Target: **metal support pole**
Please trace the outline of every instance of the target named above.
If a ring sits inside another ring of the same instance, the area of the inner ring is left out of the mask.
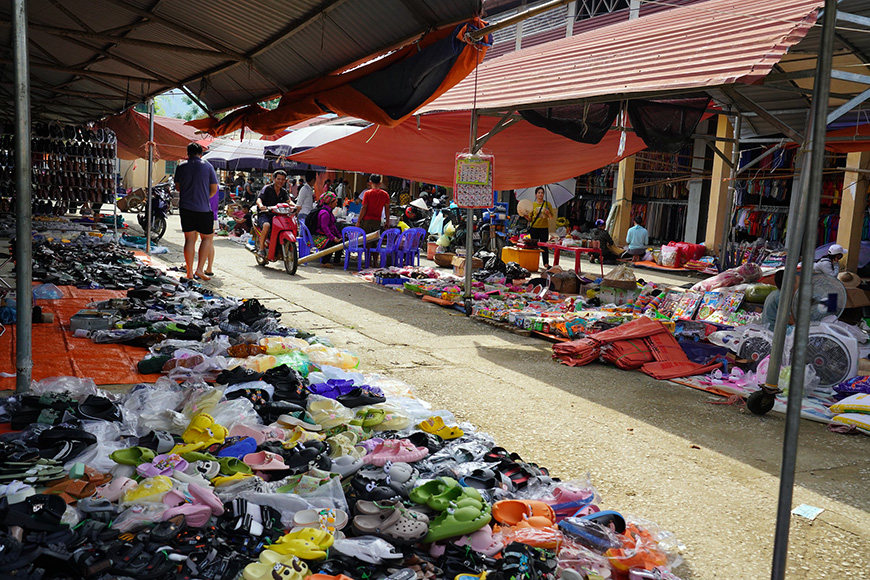
[[[827,111],[829,100],[834,37],[838,0],[826,0],[814,84],[812,104],[812,134],[804,218],[805,225],[802,248],[804,275],[800,277],[797,318],[795,330],[786,421],[784,437],[779,496],[771,576],[772,580],[781,580],[785,577],[799,429],[801,405],[804,387],[804,369],[807,363],[807,349],[809,332],[812,285],[811,266],[817,239],[817,229],[815,225],[818,221],[823,169]]]
[[[26,0],[12,0],[12,44],[14,64],[15,132],[16,232],[16,325],[16,393],[22,393],[29,390],[32,377],[32,261],[31,146],[30,82],[28,60],[27,22]]]
[[[791,311],[791,300],[794,293],[793,281],[797,276],[797,266],[800,259],[804,225],[803,216],[807,213],[804,205],[807,190],[806,149],[802,149],[795,159],[795,168],[798,172],[788,208],[787,230],[785,234],[785,247],[789,249],[785,259],[785,269],[782,276],[784,286],[781,291],[780,300],[782,307],[776,311],[776,323],[773,330],[773,336],[764,387],[771,392],[779,391],[779,370],[782,365],[782,352],[785,345],[785,336],[788,331],[788,318]],[[804,133],[807,137],[807,143],[813,138],[812,117],[807,121],[807,129]]]
[[[739,155],[740,133],[742,129],[742,116],[738,112],[734,126],[734,138],[735,142],[732,148],[731,157],[731,164],[726,197],[726,209],[725,216],[726,220],[722,232],[722,239],[719,252],[720,266],[721,271],[726,270],[724,260],[727,255],[733,210],[735,186],[739,161]]]
[[[148,169],[147,173],[148,183],[148,187],[146,209],[146,252],[150,257],[151,251],[152,206],[153,174],[153,167],[154,119],[154,104],[153,99],[148,99],[149,121],[149,135],[148,158]]]
[[[805,160],[806,149],[796,157],[797,183],[792,192],[787,221],[786,245],[788,249],[783,276],[783,286],[781,290],[780,303],[775,324],[767,373],[764,387],[771,392],[778,392],[778,382],[791,307],[793,292],[793,283],[797,274],[797,266],[800,259],[802,236],[803,238],[805,209],[803,207],[807,192],[807,173]],[[808,139],[812,139],[812,127],[806,132]]]
[[[473,251],[473,209],[470,208],[466,210],[466,233],[465,282],[464,300],[466,315],[471,315],[472,293]],[[469,149],[471,154],[476,154],[479,148],[477,137],[479,113],[475,110],[472,110],[471,119],[470,144]]]

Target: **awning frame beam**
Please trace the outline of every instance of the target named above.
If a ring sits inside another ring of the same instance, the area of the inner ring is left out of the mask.
[[[74,38],[84,40],[90,40],[121,45],[125,45],[153,50],[159,50],[179,54],[185,54],[222,60],[238,60],[234,56],[218,51],[137,39],[120,36],[115,36],[94,32],[89,32],[29,23],[29,29],[35,31],[66,38]],[[0,19],[0,26],[11,26],[11,22]]]
[[[491,138],[513,125],[522,120],[522,117],[518,116],[514,110],[511,110],[504,114],[490,131],[483,135],[475,138],[475,142],[472,145],[475,151],[479,151],[486,143]]]
[[[724,94],[737,104],[754,112],[761,118],[771,124],[781,132],[796,142],[803,142],[803,136],[788,125],[770,113],[760,105],[750,98],[740,92],[735,86],[721,88],[722,93]]]

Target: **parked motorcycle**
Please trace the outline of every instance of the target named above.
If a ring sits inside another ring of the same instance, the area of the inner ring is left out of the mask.
[[[297,209],[289,204],[279,204],[268,209],[273,216],[269,239],[266,240],[266,252],[264,256],[256,252],[256,244],[254,248],[257,264],[264,267],[273,261],[283,261],[287,273],[294,276],[298,267],[298,249],[297,245],[298,229],[298,222],[296,214]],[[257,224],[256,215],[253,220],[252,236],[254,240],[258,240],[262,230]]]
[[[167,225],[167,218],[171,212],[172,194],[168,183],[163,183],[154,186],[152,190],[151,203],[151,234],[153,242],[159,241],[165,233]],[[137,221],[142,228],[146,231],[147,217],[147,205],[143,205],[137,215]]]
[[[428,231],[431,215],[429,209],[424,200],[420,199],[416,199],[405,207],[401,220],[405,224],[410,228],[421,228]],[[425,238],[420,242],[425,244]]]

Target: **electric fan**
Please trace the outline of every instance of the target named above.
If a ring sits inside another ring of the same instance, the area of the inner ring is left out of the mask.
[[[807,347],[807,362],[812,365],[819,379],[821,387],[831,387],[857,375],[858,351],[858,344],[856,338],[850,333],[833,324],[811,325]]]
[[[772,334],[765,329],[750,327],[745,330],[738,344],[737,352],[737,356],[742,359],[757,362],[766,357],[770,354],[772,343]]]
[[[812,291],[810,308],[811,316],[811,322],[818,322],[830,315],[839,316],[844,310],[846,303],[846,291],[844,285],[836,278],[821,274],[814,274],[812,278]],[[796,290],[793,296],[791,307],[792,316],[796,319],[799,308],[798,301],[798,291]]]

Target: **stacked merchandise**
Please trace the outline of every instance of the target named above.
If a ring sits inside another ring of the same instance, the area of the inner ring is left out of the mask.
[[[93,130],[79,126],[36,123],[34,128],[31,146],[33,157],[32,173],[33,183],[34,213],[42,214],[63,215],[70,206],[86,203],[112,203],[115,189],[115,176],[116,138],[114,132],[108,129]],[[13,138],[8,124],[0,138],[0,145],[4,150],[11,146]],[[6,191],[0,193],[10,209],[14,206],[14,188],[7,187]]]
[[[132,330],[151,339],[150,354],[140,364],[142,372],[165,373],[154,384],[142,383],[121,396],[101,391],[90,380],[61,377],[33,383],[31,393],[6,399],[0,417],[9,424],[0,447],[0,479],[3,496],[0,571],[8,576],[46,579],[101,578],[298,579],[454,578],[459,574],[495,578],[647,578],[676,579],[672,571],[681,561],[673,536],[651,524],[602,509],[602,500],[588,481],[561,482],[544,468],[496,446],[492,438],[468,424],[459,425],[449,410],[434,411],[402,382],[357,371],[359,359],[316,336],[287,327],[257,301],[203,296],[194,286],[147,283],[131,290],[127,299],[138,303],[114,334]]]
[[[841,383],[834,387],[838,401],[830,406],[830,411],[835,414],[832,418],[832,423],[847,426],[860,432],[870,435],[870,376],[857,376]]]

